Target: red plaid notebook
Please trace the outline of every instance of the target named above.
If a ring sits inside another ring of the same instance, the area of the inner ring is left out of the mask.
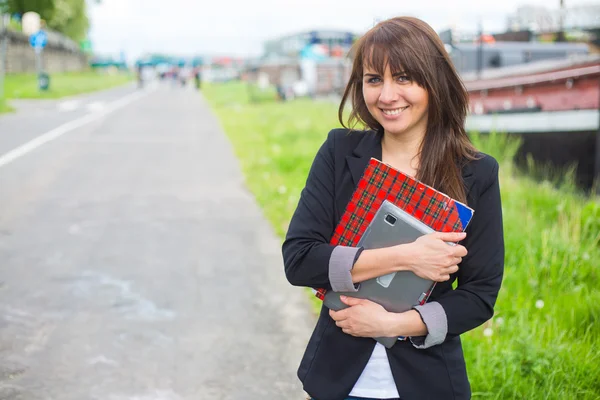
[[[339,223],[330,242],[333,245],[356,246],[384,200],[388,200],[436,231],[451,232],[461,232],[465,229],[473,214],[473,210],[465,205],[372,157]],[[315,295],[323,301],[326,289],[317,289]],[[428,296],[422,301],[425,302]]]

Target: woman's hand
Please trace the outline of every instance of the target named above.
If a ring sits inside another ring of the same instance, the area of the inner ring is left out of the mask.
[[[351,307],[338,311],[329,310],[329,314],[335,321],[337,326],[341,328],[344,333],[359,337],[377,337],[394,336],[387,333],[390,327],[390,323],[391,314],[380,305],[368,300],[344,296],[340,296],[341,301]]]
[[[419,237],[415,242],[409,244],[410,260],[410,270],[420,277],[438,282],[446,281],[450,279],[450,275],[458,271],[458,265],[467,254],[466,247],[459,245],[450,245],[446,242],[457,242],[466,238],[466,233],[444,232],[436,232]]]

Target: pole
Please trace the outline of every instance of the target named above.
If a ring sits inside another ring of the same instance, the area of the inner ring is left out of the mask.
[[[566,38],[564,28],[564,17],[565,11],[564,4],[564,0],[560,0],[559,17],[559,30],[557,34],[556,41],[559,42],[566,42]]]
[[[599,77],[598,82],[599,101],[597,109],[599,114],[598,123],[598,128],[596,132],[595,157],[595,167],[593,179],[592,184],[597,196],[600,195],[600,79]]]
[[[481,20],[480,19],[478,26],[478,37],[477,60],[477,78],[480,79],[482,78],[483,60],[483,29]]]
[[[44,71],[43,58],[43,54],[44,50],[42,46],[35,43],[34,49],[35,55],[36,70],[37,74],[38,88],[40,91],[44,91],[48,89],[49,82],[48,79],[49,79],[47,75]]]
[[[35,54],[35,58],[36,72],[38,76],[42,72],[41,61],[42,63],[41,57],[42,59],[41,51],[42,53],[42,48],[40,47],[35,47],[34,50]]]

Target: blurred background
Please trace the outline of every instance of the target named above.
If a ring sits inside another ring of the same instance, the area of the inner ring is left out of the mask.
[[[352,44],[380,20],[406,14],[423,19],[438,32],[470,95],[467,129],[477,147],[500,160],[506,244],[506,273],[494,318],[462,338],[474,397],[501,399],[600,399],[600,3],[571,0],[440,1],[426,0],[409,4],[375,0],[319,1],[315,0],[199,2],[146,0],[0,0],[0,241],[0,301],[0,394],[0,398],[46,398],[42,394],[80,393],[80,398],[135,398],[103,395],[98,387],[92,396],[65,374],[55,379],[41,374],[39,364],[51,369],[63,356],[61,350],[79,325],[60,328],[53,315],[70,321],[90,308],[70,308],[73,294],[55,282],[59,278],[100,282],[98,288],[119,287],[112,278],[138,285],[150,300],[165,296],[163,308],[179,307],[169,293],[187,279],[187,294],[195,299],[178,311],[216,316],[211,325],[223,327],[219,338],[202,336],[209,352],[233,339],[227,303],[196,298],[198,289],[256,311],[243,314],[254,321],[267,312],[253,299],[265,293],[246,292],[240,299],[235,284],[217,281],[207,287],[201,284],[223,261],[241,282],[249,279],[248,263],[275,266],[267,272],[282,294],[278,306],[308,312],[284,327],[272,321],[260,321],[254,339],[265,341],[261,352],[291,361],[269,373],[246,366],[240,393],[225,392],[221,364],[207,363],[198,373],[211,379],[171,380],[144,398],[292,398],[299,387],[288,387],[320,305],[310,294],[277,281],[283,273],[277,254],[313,158],[329,130],[339,126],[336,110],[350,73]],[[114,354],[91,359],[114,370],[102,374],[109,380],[133,368],[140,388],[154,387],[141,378],[162,374],[161,369],[143,370],[158,358],[172,357],[176,367],[195,341],[172,341],[195,326],[199,333],[206,329],[185,321],[169,329],[163,313],[152,328],[171,341],[161,352],[125,362],[127,347],[115,348],[115,338],[96,346]],[[228,228],[206,222],[218,212],[214,198],[233,201],[239,210],[257,210],[251,217],[241,212]],[[239,239],[248,248],[234,261],[224,261],[232,250],[221,242],[208,245],[215,232]],[[144,266],[150,254],[163,285],[144,283],[143,272],[131,268],[131,257]],[[254,241],[255,218],[264,219],[274,242],[266,253]],[[105,255],[88,249],[100,242],[113,251],[109,269],[99,267]],[[85,238],[87,220],[95,220],[103,229]],[[173,258],[193,269],[170,274]],[[116,243],[131,237],[145,237],[138,245],[124,246]],[[142,327],[117,324],[121,336]],[[97,316],[97,329],[110,338],[101,326],[113,316]],[[215,171],[231,160],[232,170],[221,177]],[[90,305],[111,308],[97,303],[96,292],[88,287]],[[184,362],[193,370],[206,352]],[[179,238],[184,220],[198,223],[183,230],[191,235]],[[51,271],[58,257],[62,261],[58,278]],[[257,379],[274,390],[264,397]],[[71,205],[62,214],[52,199]],[[297,303],[287,304],[288,293],[300,294]],[[37,293],[26,288],[38,278]],[[121,291],[128,301],[141,299]],[[64,226],[65,237],[53,235]],[[46,295],[59,303],[40,301]],[[165,244],[164,237],[179,237]]]
[[[305,96],[338,100],[347,80],[351,65],[347,54],[355,40],[378,21],[402,13],[420,17],[436,28],[471,94],[469,129],[485,132],[501,130],[507,133],[536,133],[535,138],[526,134],[517,158],[522,165],[528,153],[537,161],[563,167],[577,161],[576,179],[582,188],[590,189],[597,169],[594,149],[597,130],[600,5],[582,1],[491,2],[474,8],[466,2],[452,5],[432,1],[425,13],[421,7],[407,6],[400,10],[384,2],[365,6],[357,1],[340,6],[334,2],[293,2],[283,10],[275,10],[275,2],[264,1],[253,8],[243,3],[226,12],[215,5],[193,5],[175,1],[166,6],[139,0],[122,1],[98,0],[3,0],[3,36],[0,52],[5,77],[1,96],[5,109],[9,98],[53,97],[120,83],[127,74],[139,74],[146,79],[179,79],[183,84],[199,77],[206,82],[242,81],[255,83],[258,88],[274,87],[283,100]],[[45,93],[37,93],[36,80],[27,79],[26,74],[41,72],[55,75],[56,84]],[[32,49],[30,37],[38,30],[46,32],[47,42],[38,56]],[[85,76],[95,72],[88,80],[80,79],[78,88],[64,89],[60,82],[68,76]],[[23,24],[23,16],[32,9],[40,14],[32,28]],[[259,13],[264,8],[271,12]]]

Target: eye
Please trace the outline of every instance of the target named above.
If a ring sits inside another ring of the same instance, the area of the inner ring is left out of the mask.
[[[367,83],[371,84],[375,84],[381,82],[381,78],[377,77],[371,77],[367,79]]]
[[[409,76],[405,75],[399,75],[397,78],[398,81],[401,82],[410,82],[411,80]]]

